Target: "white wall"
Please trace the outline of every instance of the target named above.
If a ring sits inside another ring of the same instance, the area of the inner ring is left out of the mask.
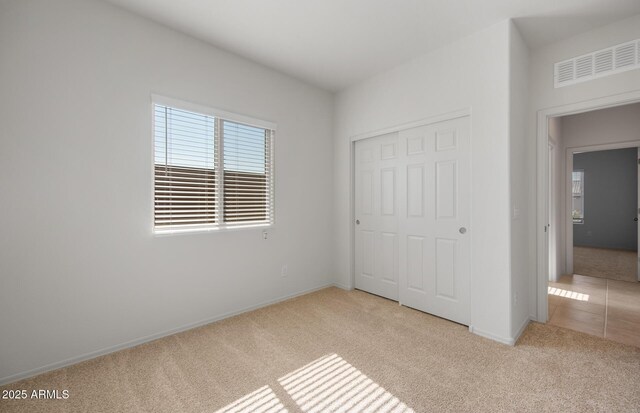
[[[534,213],[534,209],[529,205],[527,183],[530,173],[530,167],[527,161],[526,152],[527,143],[528,85],[529,51],[521,35],[515,25],[511,22],[509,33],[509,57],[510,61],[509,88],[510,99],[509,103],[510,185],[511,215],[511,337],[517,338],[526,326],[529,320],[529,280],[535,273],[529,265],[532,253],[528,235],[528,229],[529,217]]]
[[[633,70],[573,85],[555,89],[553,81],[553,64],[559,61],[631,40],[640,38],[640,15],[636,15],[629,18],[576,36],[540,49],[532,51],[531,58],[531,108],[535,111],[561,105],[584,101],[640,89],[640,70]]]
[[[337,95],[335,114],[335,235],[334,254],[336,282],[347,287],[353,287],[350,260],[351,243],[350,164],[350,139],[355,135],[403,124],[462,109],[471,108],[472,182],[472,214],[469,234],[472,238],[472,326],[476,332],[507,342],[511,340],[510,315],[510,247],[509,150],[509,22],[506,21],[353,86]]]
[[[628,142],[640,140],[640,103],[626,105],[562,117],[562,141],[564,149],[595,145]]]
[[[537,126],[536,122],[537,112],[541,110],[607,97],[633,91],[640,90],[640,70],[633,70],[582,83],[555,89],[553,81],[553,63],[631,40],[640,38],[640,14],[621,21],[601,27],[565,40],[531,52],[530,81],[530,97],[529,146],[527,150],[530,165],[536,165],[536,158]],[[529,182],[531,205],[537,205],[536,182],[536,174],[532,173]],[[545,224],[536,222],[535,216],[530,218],[530,233],[531,241],[535,242],[538,231]],[[532,276],[531,293],[531,315],[536,313],[535,298],[538,292],[535,278]],[[537,267],[537,263],[534,258],[531,262],[531,268]],[[532,171],[538,170],[533,167]]]
[[[332,162],[332,95],[102,2],[91,0],[25,1],[17,0],[0,3],[0,229],[0,382],[62,362],[322,286],[331,282]],[[152,233],[152,189],[151,92],[276,122],[276,225],[266,242],[260,230],[154,237]],[[280,277],[281,265],[288,264],[288,277]]]

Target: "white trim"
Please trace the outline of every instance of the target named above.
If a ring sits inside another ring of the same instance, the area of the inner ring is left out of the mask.
[[[576,147],[570,147],[566,148],[565,171],[566,188],[565,195],[565,229],[566,233],[565,240],[565,252],[567,273],[573,273],[573,233],[572,206],[572,184],[571,186],[573,167],[573,155],[582,152],[591,152],[640,147],[640,140],[626,141],[613,143],[592,145]]]
[[[411,122],[384,128],[355,135],[351,137],[351,142],[397,132],[413,128],[455,119],[467,116],[471,116],[471,110],[469,107],[464,109],[458,110],[437,115]]]
[[[520,337],[526,329],[532,320],[527,316],[514,336],[507,338],[495,335],[478,329],[470,325],[468,330],[472,333],[482,337],[486,338],[511,346],[515,346]]]
[[[355,289],[353,288],[341,283],[333,283],[333,287],[334,286],[343,290],[348,291],[352,291]]]
[[[558,189],[556,184],[558,175],[557,167],[553,158],[550,158],[549,167],[549,175],[547,176],[550,187],[548,209],[553,209],[552,213],[548,216],[548,233],[554,235],[557,239],[559,234],[558,223],[556,222],[555,209],[557,203],[557,193]],[[548,267],[550,272],[549,277],[550,281],[556,282],[560,275],[557,270],[558,266],[558,253],[557,255],[558,245],[554,245],[555,249],[553,252],[555,268]],[[553,139],[550,136],[548,144],[550,156],[553,152],[555,158],[557,155],[557,145]]]
[[[531,320],[528,316],[523,322],[522,324],[512,339],[514,344],[510,344],[515,346],[515,345],[528,326],[530,324]]]
[[[283,296],[237,310],[210,317],[206,319],[150,335],[142,337],[122,343],[49,364],[26,371],[0,378],[0,386],[38,375],[46,372],[62,368],[88,360],[122,350],[165,337],[203,326],[209,324],[244,313],[252,311],[300,296],[331,287],[345,288],[339,284],[331,283],[326,284]]]
[[[355,229],[354,227],[355,217],[355,145],[356,141],[352,139],[349,143],[349,171],[350,175],[349,184],[349,242],[348,248],[349,260],[349,273],[347,289],[350,290],[355,288]]]
[[[490,333],[484,331],[476,328],[470,325],[469,327],[469,331],[474,334],[506,345],[514,346],[518,336],[516,338],[510,337],[503,337]],[[524,321],[526,322],[525,329],[529,322],[529,317]]]
[[[564,266],[567,274],[573,274],[574,270],[573,265],[573,248],[568,248],[567,246],[569,241],[573,246],[573,216],[572,218],[573,203],[572,194],[568,198],[567,193],[572,192],[573,180],[572,174],[573,168],[573,157],[568,161],[569,156],[568,154],[570,150],[567,148],[565,155],[565,162],[564,160],[565,167],[563,179],[564,183],[564,200],[563,204],[566,209],[560,213],[565,217],[561,220],[565,223],[565,261]]]
[[[567,147],[567,156],[571,151],[571,155],[581,152],[591,152],[621,149],[636,147],[640,146],[640,140],[635,140],[631,141],[624,141],[612,143],[604,144],[598,144],[586,146],[574,147]]]
[[[152,103],[195,112],[202,114],[220,118],[227,120],[244,124],[249,126],[253,126],[267,129],[276,130],[277,128],[277,123],[248,116],[238,114],[207,106],[189,102],[156,94],[151,94]]]
[[[536,302],[537,306],[536,321],[546,323],[548,315],[547,285],[548,279],[548,242],[545,230],[548,220],[548,166],[549,159],[548,148],[548,120],[553,117],[563,116],[629,104],[640,101],[640,89],[631,92],[615,95],[539,110],[537,114],[537,146],[536,177],[537,181],[536,188],[537,209],[536,220],[536,236],[537,255],[536,267],[537,277]]]
[[[155,229],[155,134],[156,124],[155,107],[152,94],[149,106],[149,114],[151,119],[150,126],[151,124],[150,133],[150,148],[151,162],[149,162],[150,174],[149,173],[150,181],[150,190],[148,196],[151,218],[149,221],[150,229],[149,233],[154,235]]]
[[[178,235],[193,234],[223,233],[227,232],[247,230],[255,230],[266,231],[272,230],[275,228],[275,224],[264,223],[259,224],[252,224],[232,226],[215,226],[211,225],[207,226],[179,227],[168,227],[165,229],[154,229],[152,235],[155,237],[161,237]]]

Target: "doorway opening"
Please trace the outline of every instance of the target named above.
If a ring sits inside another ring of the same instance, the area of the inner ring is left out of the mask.
[[[569,155],[573,165],[571,176],[571,214],[573,262],[573,273],[594,277],[638,283],[638,147],[628,147],[626,148],[590,151],[570,151]]]
[[[548,273],[545,281],[548,323],[640,347],[640,295],[638,243],[640,236],[637,228],[640,211],[639,187],[640,165],[640,102],[547,118],[548,139],[546,193],[547,231],[546,253]]]

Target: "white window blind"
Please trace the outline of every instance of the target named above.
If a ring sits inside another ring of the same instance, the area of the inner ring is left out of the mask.
[[[273,196],[271,185],[271,170],[272,160],[270,146],[272,131],[222,120],[222,130],[224,146],[224,219],[227,225],[269,221],[272,215],[271,200]]]
[[[179,230],[215,229],[272,224],[274,219],[273,156],[273,146],[274,130],[255,126],[211,115],[155,103],[154,108],[154,227],[157,232]]]

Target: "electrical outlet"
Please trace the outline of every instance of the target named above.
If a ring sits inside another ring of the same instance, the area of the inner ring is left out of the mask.
[[[288,265],[286,264],[282,266],[281,271],[281,275],[282,277],[286,277],[288,274]]]

